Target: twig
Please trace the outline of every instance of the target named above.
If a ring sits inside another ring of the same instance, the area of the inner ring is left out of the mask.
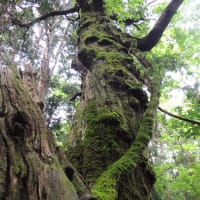
[[[198,121],[190,119],[180,116],[173,114],[167,111],[160,107],[158,107],[159,110],[164,113],[170,116],[178,119],[183,121],[198,125],[200,125],[200,121]]]
[[[33,25],[37,23],[50,17],[65,15],[72,13],[77,12],[79,11],[79,7],[76,6],[76,7],[71,8],[67,10],[53,11],[39,17],[34,19],[31,21],[27,23],[23,23],[19,20],[13,17],[12,20],[13,24],[17,25],[24,28],[29,28]]]

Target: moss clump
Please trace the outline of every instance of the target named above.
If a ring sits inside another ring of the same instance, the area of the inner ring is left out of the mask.
[[[116,200],[118,197],[118,193],[116,189],[116,181],[115,179],[111,179],[110,176],[106,177],[106,173],[104,179],[102,179],[103,181],[102,183],[101,180],[98,180],[98,183],[92,191],[95,196],[100,200]],[[106,190],[102,190],[102,188],[106,188]]]
[[[119,113],[109,110],[109,108],[101,108],[97,110],[97,106],[96,102],[91,102],[88,106],[85,112],[86,116],[86,121],[88,124],[92,124],[97,122],[97,123],[99,122],[115,124],[119,124],[121,116],[120,117]]]
[[[85,136],[83,142],[83,154],[84,156],[82,169],[83,171],[83,175],[85,176],[89,183],[95,183],[96,178],[106,169],[108,165],[115,161],[123,154],[125,150],[129,147],[127,143],[119,139],[120,135],[125,138],[130,138],[129,133],[130,131],[125,118],[121,112],[114,111],[106,106],[100,107],[98,102],[94,101],[89,103],[85,111],[85,121],[87,125],[85,132]]]
[[[86,122],[87,124],[92,126],[92,128],[98,127],[100,124],[100,126],[104,126],[106,125],[111,128],[112,135],[116,136],[116,134],[121,132],[122,133],[129,135],[130,131],[131,132],[123,109],[118,102],[113,101],[110,105],[102,105],[102,103],[95,101],[91,102],[90,102],[87,107],[85,112],[86,118]],[[114,125],[114,129],[113,127]]]
[[[134,109],[138,111],[139,105],[139,100],[134,97],[130,97],[128,101],[129,105]]]
[[[114,200],[119,199],[120,192],[119,191],[120,185],[122,189],[122,183],[126,184],[124,177],[128,177],[128,178],[131,183],[128,187],[129,192],[129,199],[137,199],[141,200],[148,199],[150,191],[155,180],[154,175],[151,169],[144,156],[144,151],[151,137],[154,122],[154,118],[156,105],[158,105],[159,94],[156,89],[151,97],[151,100],[148,107],[146,111],[136,138],[130,149],[117,161],[113,164],[99,177],[93,190],[93,193],[101,200]],[[124,197],[124,194],[121,196]]]
[[[123,157],[115,163],[110,166],[107,171],[104,172],[97,181],[94,190],[93,188],[93,193],[101,200],[114,200],[118,199],[118,191],[119,181],[121,178],[122,174],[129,174],[130,167],[135,167],[136,165],[130,157],[126,154]]]
[[[106,37],[107,38],[102,38],[102,39],[98,41],[98,44],[101,46],[108,46],[116,44],[114,43],[116,42],[112,40]]]
[[[131,196],[138,197],[134,199],[139,199],[141,200],[146,198],[143,198],[138,190],[138,183],[136,183],[136,181],[135,177],[138,176],[142,179],[144,179],[143,169],[140,174],[137,175],[136,171],[139,165],[146,162],[145,160],[144,160],[142,148],[143,150],[143,145],[142,143],[138,145],[134,145],[129,149],[126,154],[116,162],[109,167],[107,171],[104,172],[97,181],[94,189],[93,190],[94,195],[95,195],[101,200],[115,200],[120,199],[119,196],[120,195],[119,188],[123,188],[123,184],[126,185],[131,192],[133,194],[128,194]],[[127,182],[131,182],[131,184],[127,186]],[[149,186],[145,186],[147,191]],[[146,163],[142,166],[146,167]],[[146,171],[149,169],[145,169]]]

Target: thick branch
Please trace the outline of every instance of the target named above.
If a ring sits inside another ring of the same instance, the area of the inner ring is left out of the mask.
[[[165,110],[160,107],[158,107],[159,110],[164,113],[170,116],[178,119],[183,121],[198,125],[200,125],[200,121],[193,120],[183,117],[173,114]]]
[[[70,14],[76,12],[80,11],[79,10],[79,7],[76,6],[67,10],[53,11],[39,17],[34,19],[30,22],[26,23],[22,23],[22,22],[14,18],[12,18],[13,25],[14,24],[24,28],[28,28],[33,25],[50,17],[65,15]]]
[[[169,23],[181,4],[182,4],[183,0],[171,0],[171,1],[162,14],[156,23],[153,28],[148,35],[141,39],[138,39],[137,48],[141,50],[142,51],[149,51],[157,44],[161,37],[164,31]]]

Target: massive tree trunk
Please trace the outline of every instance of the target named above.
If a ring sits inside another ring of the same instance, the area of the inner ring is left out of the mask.
[[[59,150],[56,146],[53,138],[46,127],[42,112],[34,99],[29,94],[29,88],[25,86],[15,67],[8,67],[0,70],[0,200],[37,200],[41,199],[56,200],[70,199],[68,200],[88,199],[92,198],[88,189],[84,184],[81,177]]]
[[[79,39],[79,47],[78,56],[80,68],[84,68],[85,74],[82,97],[81,102],[74,121],[72,139],[72,146],[69,152],[71,160],[90,186],[97,197],[103,200],[114,200],[118,199],[123,200],[140,199],[142,200],[149,199],[151,191],[155,178],[150,166],[145,152],[153,130],[155,113],[159,102],[159,78],[155,80],[152,66],[141,56],[139,51],[135,48],[137,45],[135,40],[128,35],[124,34],[110,23],[109,19],[104,12],[102,1],[92,1],[90,4],[85,1],[79,1],[79,5],[81,9],[80,19],[80,23],[78,31]],[[150,102],[144,88],[144,82],[148,83],[148,87],[151,93]],[[148,71],[149,79],[141,75],[143,71]]]
[[[154,120],[160,96],[160,78],[155,67],[146,61],[139,51],[148,51],[157,43],[166,27],[182,0],[172,0],[153,30],[148,36],[140,40],[133,39],[130,35],[123,33],[112,24],[105,11],[103,0],[77,0],[78,6],[69,10],[52,12],[36,19],[26,24],[14,23],[22,27],[28,27],[51,16],[67,14],[80,10],[80,22],[78,32],[78,68],[83,74],[83,88],[81,101],[73,123],[72,145],[69,151],[70,158],[76,168],[75,169],[61,151],[57,148],[53,138],[46,127],[41,110],[38,105],[44,97],[44,93],[39,94],[36,87],[34,74],[29,70],[25,71],[23,81],[14,66],[8,67],[0,70],[0,200],[36,199],[59,200],[69,199],[94,200],[143,200],[150,199],[152,187],[155,181],[155,176],[148,162],[148,156],[146,152],[154,127]],[[42,79],[42,92],[48,81]],[[149,90],[150,95],[148,97],[145,87]],[[91,188],[96,197],[90,193]],[[23,82],[26,82],[26,87]]]

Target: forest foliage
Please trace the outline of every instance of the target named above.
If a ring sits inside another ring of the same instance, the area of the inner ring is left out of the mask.
[[[47,56],[49,60],[51,72],[51,79],[49,85],[45,106],[45,117],[50,128],[56,137],[57,141],[63,148],[67,148],[67,139],[70,133],[71,122],[79,97],[73,98],[81,89],[81,75],[74,71],[71,67],[71,61],[76,53],[76,34],[75,30],[77,26],[76,22],[77,14],[74,14],[69,17],[63,16],[48,19],[44,22],[35,25],[29,29],[16,27],[8,16],[10,14],[17,19],[26,22],[30,21],[34,18],[44,14],[53,10],[68,8],[73,5],[73,2],[53,1],[47,0],[39,1],[22,1],[18,0],[11,3],[7,1],[1,1],[0,13],[1,17],[0,38],[1,57],[0,66],[8,65],[14,61],[15,65],[23,67],[24,63],[31,62],[38,73],[43,57]],[[146,53],[146,56],[162,76],[162,93],[160,102],[160,106],[166,110],[183,117],[195,120],[200,121],[200,73],[198,69],[200,61],[200,45],[199,41],[200,35],[200,15],[198,11],[200,7],[200,3],[196,0],[192,1],[186,0],[177,14],[173,19],[158,45],[150,52]],[[157,181],[155,185],[154,199],[180,199],[195,200],[200,199],[200,190],[198,186],[200,179],[200,130],[199,126],[176,119],[159,111],[157,119],[157,127],[152,141],[149,146],[150,158],[157,176]],[[137,37],[145,35],[152,26],[155,21],[166,5],[167,1],[152,1],[132,0],[128,1],[118,0],[106,0],[106,5],[109,15],[116,19],[115,25],[124,31]],[[65,23],[66,18],[68,22]]]

